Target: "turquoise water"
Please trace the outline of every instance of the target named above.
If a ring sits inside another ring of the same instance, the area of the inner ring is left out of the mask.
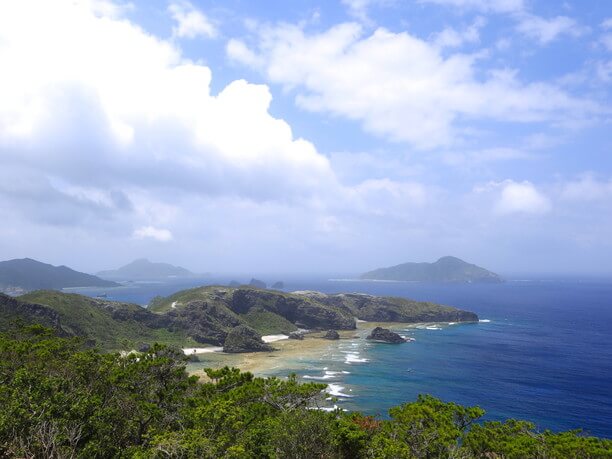
[[[311,280],[285,281],[286,290],[309,289],[330,292],[346,291],[401,296],[453,305],[476,312],[485,322],[403,330],[403,334],[414,337],[414,342],[398,345],[373,344],[362,339],[344,340],[319,359],[295,361],[295,366],[276,372],[281,376],[294,369],[301,377],[313,377],[331,384],[331,391],[338,395],[338,406],[384,416],[389,407],[415,399],[419,393],[429,393],[446,400],[469,405],[480,405],[487,413],[487,419],[520,418],[533,421],[541,428],[560,430],[582,427],[593,435],[612,437],[612,283],[603,281],[554,280],[511,281],[501,284],[433,285],[429,284]],[[156,294],[166,295],[186,287],[186,284],[143,284],[107,291],[109,298],[145,304]],[[99,291],[87,291],[94,296]]]

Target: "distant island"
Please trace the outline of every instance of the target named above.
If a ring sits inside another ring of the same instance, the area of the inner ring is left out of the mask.
[[[433,263],[417,263],[411,262],[385,268],[381,268],[361,274],[360,278],[364,280],[411,281],[424,282],[459,283],[498,283],[504,281],[499,275],[479,266],[468,263],[456,257],[450,256],[445,256]]]
[[[177,278],[186,278],[197,277],[197,275],[184,268],[165,263],[156,262],[152,262],[145,258],[138,259],[130,263],[115,270],[111,270],[101,271],[96,274],[103,279],[123,280],[143,280]]]
[[[88,274],[76,271],[65,266],[55,266],[28,258],[4,261],[0,262],[0,292],[16,294],[42,289],[56,289],[80,287],[115,287],[120,285],[116,283]]]

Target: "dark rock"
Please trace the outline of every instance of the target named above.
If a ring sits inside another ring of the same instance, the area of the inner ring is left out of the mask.
[[[223,348],[223,352],[233,353],[256,352],[268,352],[274,350],[271,346],[266,343],[264,343],[260,335],[253,329],[245,325],[241,325],[232,329],[227,335]]]
[[[403,343],[407,340],[403,338],[398,334],[387,329],[381,327],[377,327],[372,330],[371,334],[365,339],[381,342],[394,344],[399,343]]]
[[[302,340],[304,339],[304,334],[298,331],[294,331],[296,332],[292,332],[288,335],[289,337],[289,339]]]
[[[253,308],[260,308],[279,315],[301,328],[314,329],[355,329],[356,325],[352,314],[348,311],[344,311],[334,307],[330,307],[312,300],[301,295],[296,295],[273,291],[248,288],[239,288],[233,292],[230,309],[237,314],[244,314]]]
[[[317,292],[301,292],[300,295],[305,296],[314,301],[345,311],[359,319],[374,322],[430,323],[435,322],[478,322],[478,317],[475,313],[458,309],[453,307],[427,302],[416,301],[408,298],[390,297],[383,297],[357,293],[347,293],[328,295]],[[339,330],[341,327],[332,327]]]
[[[337,331],[335,330],[328,330],[326,334],[322,337],[325,339],[332,340],[338,340],[340,337]]]
[[[188,361],[191,362],[195,363],[200,362],[200,360],[197,354],[193,353],[188,355],[187,358]]]
[[[267,284],[264,282],[260,280],[254,278],[253,277],[249,283],[249,286],[264,289],[267,287]]]
[[[192,301],[185,306],[179,309],[173,309],[164,314],[159,315],[171,318],[173,330],[183,330],[196,341],[200,343],[206,343],[219,346],[225,342],[229,329],[239,325],[243,322],[228,309],[221,306],[203,301]]]
[[[274,289],[283,289],[284,287],[284,282],[280,281],[278,281],[272,285],[271,288]]]
[[[147,343],[140,343],[137,348],[138,352],[144,352],[142,353],[149,351],[149,349],[152,347]]]
[[[14,327],[20,322],[24,324],[39,324],[52,329],[60,336],[71,336],[75,334],[64,329],[61,323],[59,313],[52,309],[44,305],[28,303],[1,293],[0,294],[0,319],[8,318],[8,321],[0,320],[0,331],[6,331]]]

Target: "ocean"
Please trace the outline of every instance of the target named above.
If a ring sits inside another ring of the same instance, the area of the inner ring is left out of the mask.
[[[315,279],[285,280],[285,290],[316,290],[328,293],[355,292],[406,297],[446,304],[476,312],[482,320],[476,324],[458,324],[399,329],[402,334],[415,338],[414,342],[398,345],[370,343],[362,339],[343,340],[331,351],[310,360],[300,359],[270,373],[281,377],[295,371],[302,379],[327,382],[339,407],[384,416],[390,407],[416,399],[418,394],[430,394],[445,400],[467,405],[478,405],[486,411],[485,420],[499,420],[511,417],[533,421],[540,429],[564,430],[580,428],[593,435],[612,438],[612,282],[596,280],[511,280],[501,284],[438,284]],[[115,289],[80,289],[79,293],[95,296],[104,293],[111,299],[145,305],[156,295],[166,295],[196,285],[227,282],[226,278],[168,283],[141,283]]]

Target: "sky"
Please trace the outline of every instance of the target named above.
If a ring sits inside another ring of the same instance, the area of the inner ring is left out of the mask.
[[[89,272],[120,266],[140,257],[177,264],[197,272],[356,273],[409,261],[430,261],[452,254],[500,273],[612,274],[612,2],[593,0],[328,0],[324,1],[167,0],[0,0],[0,259],[28,257]]]

